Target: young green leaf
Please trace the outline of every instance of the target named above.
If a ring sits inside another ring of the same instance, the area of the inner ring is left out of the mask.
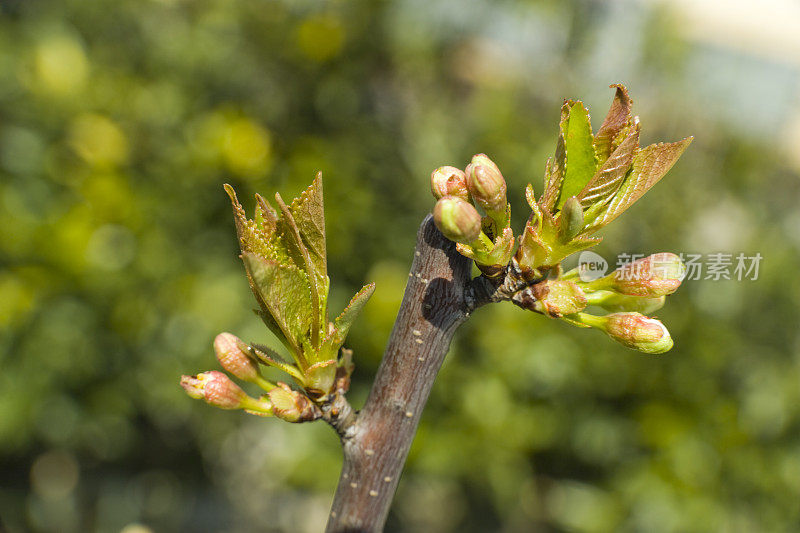
[[[245,211],[241,205],[233,188],[226,183],[224,187],[231,200],[234,213],[234,218],[241,251],[246,252],[251,252],[284,265],[293,263],[281,238],[277,233],[275,212],[260,196],[256,195],[258,203],[257,214],[261,214],[261,222],[247,219]]]
[[[318,353],[316,357],[320,360],[325,360],[331,358],[336,358],[336,355],[345,340],[350,328],[371,296],[375,288],[375,283],[370,283],[362,288],[359,292],[354,295],[349,303],[339,316],[335,319],[332,330],[322,341]]]
[[[578,101],[570,105],[569,117],[565,134],[566,169],[558,202],[556,206],[559,210],[569,197],[578,195],[595,174],[597,163],[589,114],[582,102]]]
[[[343,342],[347,335],[350,328],[366,304],[373,293],[375,288],[375,283],[370,283],[362,288],[359,292],[354,295],[349,303],[339,316],[334,321],[335,328]]]
[[[544,190],[540,201],[544,210],[548,212],[552,210],[559,196],[559,192],[565,176],[567,162],[566,157],[565,139],[568,126],[570,111],[569,103],[567,101],[562,105],[559,126],[559,134],[554,158],[547,159],[544,181]]]
[[[277,227],[276,236],[281,242],[292,264],[298,268],[308,272],[313,268],[308,252],[300,236],[299,229],[288,207],[278,192],[274,195],[281,215],[276,224]]]
[[[309,280],[306,273],[292,265],[283,265],[245,251],[242,256],[245,267],[265,313],[269,314],[284,336],[292,340],[295,346],[302,346],[307,337],[313,318]]]
[[[251,344],[252,352],[253,354],[262,364],[276,368],[285,372],[300,382],[302,382],[303,376],[295,366],[289,364],[282,359],[279,354],[268,346],[256,344]]]
[[[554,265],[561,262],[565,258],[573,254],[590,248],[602,241],[602,237],[590,237],[582,236],[571,240],[568,244],[560,244],[554,248],[546,259],[545,265]]]
[[[526,188],[525,193],[526,200],[532,210],[536,216],[536,218],[541,218],[540,214],[540,207],[536,199],[532,184],[529,183]]]
[[[278,228],[286,239],[289,251],[298,267],[305,272],[309,284],[311,300],[311,308],[316,311],[312,314],[310,336],[311,344],[315,347],[319,345],[322,326],[327,322],[327,311],[326,307],[328,283],[327,275],[320,275],[303,240],[298,226],[290,209],[283,201],[280,195],[276,193],[276,200],[283,215],[279,222]]]
[[[254,221],[248,220],[245,212],[238,199],[234,190],[229,184],[225,184],[224,189],[229,196],[233,207],[235,224],[240,245],[242,252],[249,251],[267,257],[271,255],[271,246],[269,241],[272,236],[271,228],[267,228],[259,227]]]

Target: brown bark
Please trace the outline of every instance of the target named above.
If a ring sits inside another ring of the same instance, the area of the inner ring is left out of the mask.
[[[326,531],[330,533],[380,532],[383,528],[411,444],[434,381],[444,359],[455,331],[466,320],[470,311],[489,300],[493,289],[482,282],[470,284],[471,261],[457,253],[454,244],[442,236],[429,215],[419,228],[414,259],[401,306],[373,386],[364,407],[351,426],[341,431],[344,454],[344,463]]]

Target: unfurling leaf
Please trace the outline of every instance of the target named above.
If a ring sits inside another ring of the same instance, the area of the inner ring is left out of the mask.
[[[561,116],[559,126],[559,134],[555,154],[553,158],[547,161],[545,170],[544,189],[541,200],[541,204],[545,211],[551,212],[558,198],[564,178],[566,170],[566,159],[565,138],[569,116],[569,106],[565,103],[561,109]]]
[[[334,321],[328,335],[323,339],[317,356],[319,360],[335,359],[338,352],[344,342],[349,330],[368,301],[374,291],[375,287],[374,282],[366,285],[352,297],[349,303],[338,317]]]
[[[276,192],[276,200],[283,216],[278,222],[278,230],[285,238],[289,252],[295,264],[306,273],[310,291],[311,306],[316,312],[312,313],[310,329],[310,341],[313,346],[318,346],[322,332],[322,327],[327,321],[327,311],[326,306],[328,286],[328,279],[326,275],[320,275],[300,232],[298,225],[290,209],[283,201],[280,195]]]
[[[492,251],[485,255],[483,262],[487,265],[497,266],[501,271],[511,258],[514,252],[514,247],[516,243],[512,228],[505,228],[499,236],[494,240]]]
[[[678,142],[654,144],[642,149],[634,156],[631,171],[604,211],[591,224],[590,229],[595,230],[606,225],[622,213],[658,182],[669,170],[692,141],[694,137],[689,137]]]
[[[338,317],[334,320],[334,326],[342,340],[347,336],[350,328],[353,324],[375,290],[375,283],[371,283],[366,285],[354,295],[349,303]]]
[[[275,238],[275,224],[260,224],[256,221],[248,220],[233,188],[225,183],[224,188],[231,200],[234,213],[234,218],[241,251],[253,253],[285,264],[289,261],[284,251],[280,249],[280,244]]]
[[[526,188],[525,193],[526,200],[532,210],[537,218],[541,218],[540,213],[540,207],[536,200],[535,195],[532,184],[529,183]]]
[[[327,276],[326,241],[324,214],[322,175],[318,173],[312,183],[301,195],[293,201],[289,208],[296,223],[297,228],[313,262],[317,276],[321,279]]]
[[[600,167],[597,172],[578,196],[582,206],[585,208],[604,203],[615,194],[622,184],[627,173],[630,169],[632,160],[639,146],[639,137],[640,129],[637,123],[633,129],[623,142]]]
[[[616,92],[608,113],[603,123],[595,136],[595,149],[599,164],[604,163],[609,157],[613,151],[612,144],[617,136],[632,122],[631,113],[632,101],[629,97],[625,86],[621,84],[612,84],[610,88],[616,88]]]
[[[593,143],[593,138],[589,114],[582,102],[578,101],[573,103],[568,102],[563,105],[568,106],[569,114],[564,133],[566,156],[566,169],[563,182],[556,208],[560,209],[569,197],[578,195],[595,174],[597,165]]]
[[[285,372],[293,377],[301,384],[303,380],[303,374],[295,366],[285,362],[281,356],[274,350],[268,346],[257,344],[251,344],[252,353],[260,363],[276,368]]]
[[[270,316],[285,337],[293,342],[294,346],[299,347],[307,335],[312,322],[312,312],[309,281],[306,273],[292,265],[282,265],[248,252],[244,252],[242,258],[263,311]]]

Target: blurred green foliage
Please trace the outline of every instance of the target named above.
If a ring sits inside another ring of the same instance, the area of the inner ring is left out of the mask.
[[[727,117],[703,81],[718,72],[695,76],[709,52],[686,38],[668,7],[585,1],[502,2],[161,0],[9,1],[0,5],[0,529],[16,531],[319,531],[325,520],[339,471],[340,451],[334,433],[322,423],[295,426],[216,410],[186,397],[177,383],[180,374],[214,368],[212,336],[226,330],[252,341],[271,342],[257,317],[237,253],[230,207],[221,185],[230,181],[245,199],[257,191],[291,198],[323,170],[334,310],[365,281],[377,281],[377,291],[350,336],[357,366],[351,400],[363,403],[402,295],[417,225],[433,204],[427,183],[430,170],[444,164],[465,165],[473,153],[487,152],[507,177],[517,226],[527,214],[522,191],[529,180],[539,190],[545,159],[554,149],[561,98],[583,98],[599,122],[613,94],[608,83],[627,82],[644,126],[643,144],[695,135],[696,141],[666,179],[607,231],[599,252],[610,259],[620,252],[760,252],[764,257],[758,281],[687,281],[659,315],[670,328],[676,347],[667,356],[649,357],[627,350],[591,331],[580,331],[504,304],[480,310],[459,333],[426,410],[388,525],[387,531],[676,531],[796,531],[800,522],[800,338],[798,332],[800,221],[798,167],[785,156],[777,122],[765,135]],[[766,93],[800,76],[759,80]],[[753,91],[751,107],[767,106]]]

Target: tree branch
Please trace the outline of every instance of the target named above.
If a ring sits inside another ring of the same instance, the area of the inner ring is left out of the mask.
[[[453,243],[442,236],[429,214],[420,226],[413,263],[400,309],[372,389],[363,409],[358,415],[355,422],[342,437],[344,461],[326,532],[331,533],[381,532],[383,528],[410,447],[431,389],[457,328],[464,322],[472,310],[489,301],[492,289],[470,285],[471,260],[458,254]]]

